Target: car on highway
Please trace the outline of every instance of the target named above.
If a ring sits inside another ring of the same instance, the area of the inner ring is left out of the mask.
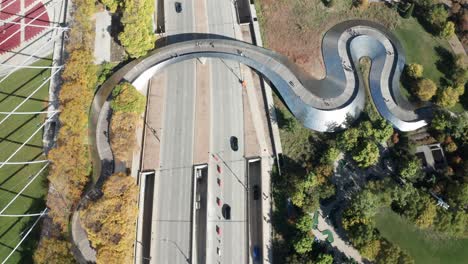
[[[223,217],[227,220],[230,220],[231,218],[231,208],[228,204],[224,204],[222,207],[222,213]]]
[[[181,13],[182,11],[182,4],[179,2],[175,2],[175,10],[177,13]]]
[[[238,149],[238,141],[237,137],[233,136],[231,136],[230,140],[230,144],[233,151],[237,151]]]
[[[254,185],[253,188],[253,198],[254,200],[258,200],[260,196],[260,192],[259,187],[258,185]]]
[[[256,261],[256,262],[260,261],[260,248],[258,246],[254,246],[253,249],[252,256],[254,261]]]

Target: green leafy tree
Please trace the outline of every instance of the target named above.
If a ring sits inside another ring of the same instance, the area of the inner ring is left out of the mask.
[[[317,258],[316,264],[333,264],[333,260],[334,260],[333,256],[329,254],[325,254],[321,253]]]
[[[154,12],[154,1],[150,0],[126,0],[124,9],[121,21],[125,29],[119,35],[119,39],[128,54],[133,58],[137,58],[143,56],[150,50],[154,48],[156,37],[153,31],[152,17]]]
[[[358,166],[362,168],[366,168],[376,164],[378,162],[380,155],[378,146],[373,142],[371,142],[367,141],[367,142],[362,143],[360,147],[357,148],[352,157],[354,161],[358,164]]]
[[[325,152],[321,159],[321,162],[327,164],[332,164],[336,161],[339,154],[340,154],[340,150],[338,148],[334,147],[329,147]]]
[[[449,107],[453,107],[459,100],[459,95],[456,89],[455,89],[451,87],[445,87],[447,88],[441,90],[438,95],[437,102],[436,102],[439,106],[449,108]]]
[[[305,233],[310,232],[312,228],[312,224],[313,220],[311,215],[307,213],[306,213],[297,221],[295,226],[296,226],[297,229]]]
[[[448,13],[444,6],[442,5],[433,5],[431,8],[427,17],[428,22],[430,23],[435,31],[438,32],[442,31],[444,26],[446,23],[448,17]]]
[[[373,136],[376,141],[381,143],[386,141],[393,135],[394,131],[394,130],[391,124],[384,119],[380,118],[376,123],[375,125],[374,134]]]
[[[431,126],[434,129],[438,131],[445,131],[450,125],[451,121],[450,114],[447,113],[442,111],[438,111],[437,113],[436,111],[434,118],[432,119]]]
[[[441,34],[441,36],[447,39],[451,38],[454,34],[455,36],[455,24],[453,22],[449,21],[447,22],[446,22],[440,34]]]
[[[407,65],[406,70],[407,75],[413,79],[418,79],[422,77],[423,73],[423,66],[420,64],[414,63],[410,63],[412,64]]]
[[[362,255],[362,256],[371,261],[377,260],[376,259],[378,254],[379,254],[381,246],[381,244],[380,240],[375,240],[371,241],[359,249],[359,250]]]
[[[402,162],[399,172],[400,176],[406,179],[411,181],[415,181],[419,178],[421,177],[421,172],[422,174],[421,167],[421,161],[415,156],[413,156],[409,158],[409,159]]]
[[[308,234],[305,234],[295,239],[293,246],[296,252],[300,254],[304,254],[312,251],[313,241],[314,237]]]
[[[346,130],[343,133],[338,136],[337,144],[342,148],[347,151],[349,151],[356,147],[358,143],[358,141],[360,134],[358,129],[354,128],[350,128]]]
[[[422,228],[428,228],[432,226],[435,220],[436,215],[437,211],[437,207],[435,203],[432,199],[432,198],[426,195],[421,197],[422,198],[420,201],[420,205],[419,205],[421,209],[418,214],[418,215],[415,220],[416,225],[417,225]]]
[[[428,11],[436,2],[436,0],[413,0],[413,4],[414,3],[420,8],[424,11]]]
[[[113,111],[117,112],[134,113],[140,114],[144,112],[145,107],[146,103],[145,96],[140,93],[133,85],[127,82],[123,82],[115,87],[112,92],[113,99],[111,103],[111,108],[112,106]]]
[[[423,80],[419,80],[414,88],[414,92],[417,97],[422,101],[428,101],[435,95],[437,91],[437,87],[435,83],[432,80],[428,79],[421,79]]]

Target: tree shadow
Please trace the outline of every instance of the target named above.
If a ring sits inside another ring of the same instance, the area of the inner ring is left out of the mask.
[[[453,72],[454,68],[455,57],[453,55],[450,51],[441,46],[436,46],[434,49],[439,57],[439,59],[436,63],[436,66],[439,71],[442,72],[447,79],[451,79],[450,78]]]

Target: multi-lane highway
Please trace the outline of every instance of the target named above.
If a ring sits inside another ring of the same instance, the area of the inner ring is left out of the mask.
[[[154,87],[154,89],[165,89],[165,97],[162,124],[159,171],[156,175],[154,191],[152,233],[151,246],[151,263],[188,263],[191,253],[192,191],[193,181],[192,173],[194,136],[195,82],[196,78],[195,71],[196,60],[188,60],[177,64],[173,65],[158,73],[165,76],[166,81],[162,87]],[[194,25],[194,19],[192,1],[184,1],[183,12],[176,14],[173,1],[165,1],[166,32],[168,36],[193,31]],[[170,42],[176,40],[169,37]],[[150,115],[159,113],[148,113]]]
[[[244,157],[244,126],[243,105],[240,64],[236,62],[217,59],[210,59],[211,71],[211,102],[212,123],[211,130],[212,137],[211,144],[211,152],[218,156],[219,160],[211,159],[209,174],[213,175],[208,188],[208,196],[213,206],[209,207],[207,234],[208,239],[207,256],[207,263],[247,263],[248,256],[246,196],[246,163]],[[239,27],[236,20],[236,12],[232,1],[226,0],[220,1],[207,1],[206,7],[208,16],[209,32],[215,34],[227,36],[233,38],[239,37]],[[231,219],[227,220],[221,216],[221,208],[216,205],[216,197],[220,198],[223,204],[228,204],[231,208]],[[239,149],[234,152],[230,145],[230,136],[237,136]],[[223,182],[220,187],[215,181],[216,176]],[[221,229],[220,234],[216,233],[216,225]],[[214,166],[222,167],[220,174]]]

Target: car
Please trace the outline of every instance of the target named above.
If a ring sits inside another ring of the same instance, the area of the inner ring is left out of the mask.
[[[182,4],[179,2],[175,2],[175,10],[177,13],[181,13],[182,11]]]
[[[231,136],[230,140],[230,144],[233,151],[238,151],[238,141],[237,137],[233,136]]]
[[[254,261],[260,261],[261,256],[260,255],[260,248],[258,246],[254,246],[253,249],[252,256]]]
[[[222,207],[222,213],[223,217],[227,220],[230,220],[231,218],[231,208],[228,204],[224,204]]]
[[[253,196],[254,200],[258,200],[260,197],[260,192],[259,187],[258,185],[254,185],[253,188]]]

